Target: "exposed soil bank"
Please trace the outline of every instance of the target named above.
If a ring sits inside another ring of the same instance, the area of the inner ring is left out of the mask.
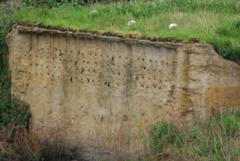
[[[103,149],[114,149],[135,153],[142,153],[144,148],[142,136],[157,122],[163,120],[171,121],[180,126],[186,126],[197,120],[206,120],[214,110],[227,109],[240,107],[240,66],[219,56],[211,45],[203,43],[185,42],[176,40],[170,41],[145,39],[141,40],[130,37],[123,37],[109,33],[101,35],[96,32],[90,32],[66,30],[24,25],[18,24],[13,29],[8,38],[10,56],[9,61],[12,74],[12,94],[31,105],[32,123],[34,130],[44,130],[48,133],[52,132],[66,142],[88,146],[94,145]]]

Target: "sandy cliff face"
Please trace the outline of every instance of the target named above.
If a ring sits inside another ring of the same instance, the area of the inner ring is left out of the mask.
[[[142,149],[141,134],[148,130],[156,122],[162,120],[169,120],[179,124],[190,124],[193,120],[206,119],[213,109],[226,109],[240,106],[240,66],[221,57],[217,54],[211,45],[198,43],[178,43],[156,42],[145,40],[126,39],[110,36],[103,36],[87,33],[65,31],[35,27],[17,25],[9,35],[10,66],[12,73],[12,94],[30,104],[33,117],[32,122],[34,129],[48,128],[54,131],[68,142],[78,143],[108,147],[115,145],[120,148],[135,152]]]

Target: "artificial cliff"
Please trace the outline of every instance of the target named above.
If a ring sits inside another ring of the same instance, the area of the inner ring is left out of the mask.
[[[64,140],[69,143],[110,148],[114,146],[128,151],[137,152],[143,149],[141,134],[149,130],[154,123],[163,120],[169,120],[180,126],[190,124],[194,121],[207,119],[215,109],[232,109],[240,106],[240,66],[219,56],[211,45],[203,43],[185,42],[165,42],[99,35],[94,33],[79,32],[20,25],[16,25],[8,36],[9,52],[9,62],[12,75],[12,94],[29,104],[33,116],[32,125],[35,130],[46,129],[52,131]]]

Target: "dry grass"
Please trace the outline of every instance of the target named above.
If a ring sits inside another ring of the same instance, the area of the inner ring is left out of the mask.
[[[54,135],[49,135],[49,133],[45,131],[38,131],[38,133],[28,129],[20,127],[1,127],[0,130],[0,160],[3,161],[58,161],[63,161],[68,160],[68,159],[65,155],[63,147],[58,140]]]

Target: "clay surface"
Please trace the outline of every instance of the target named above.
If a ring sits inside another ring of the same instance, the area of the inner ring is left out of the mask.
[[[9,51],[9,62],[12,74],[12,94],[30,105],[32,114],[32,125],[35,130],[46,128],[52,130],[67,142],[89,146],[93,145],[106,148],[116,148],[132,152],[141,152],[144,148],[144,140],[143,136],[157,121],[168,120],[180,125],[190,124],[195,120],[203,120],[209,117],[212,111],[216,109],[228,109],[240,106],[240,66],[219,56],[211,45],[202,43],[164,42],[156,42],[148,40],[137,40],[129,38],[123,38],[112,36],[106,36],[90,33],[67,31],[20,25],[16,25],[8,37]]]

